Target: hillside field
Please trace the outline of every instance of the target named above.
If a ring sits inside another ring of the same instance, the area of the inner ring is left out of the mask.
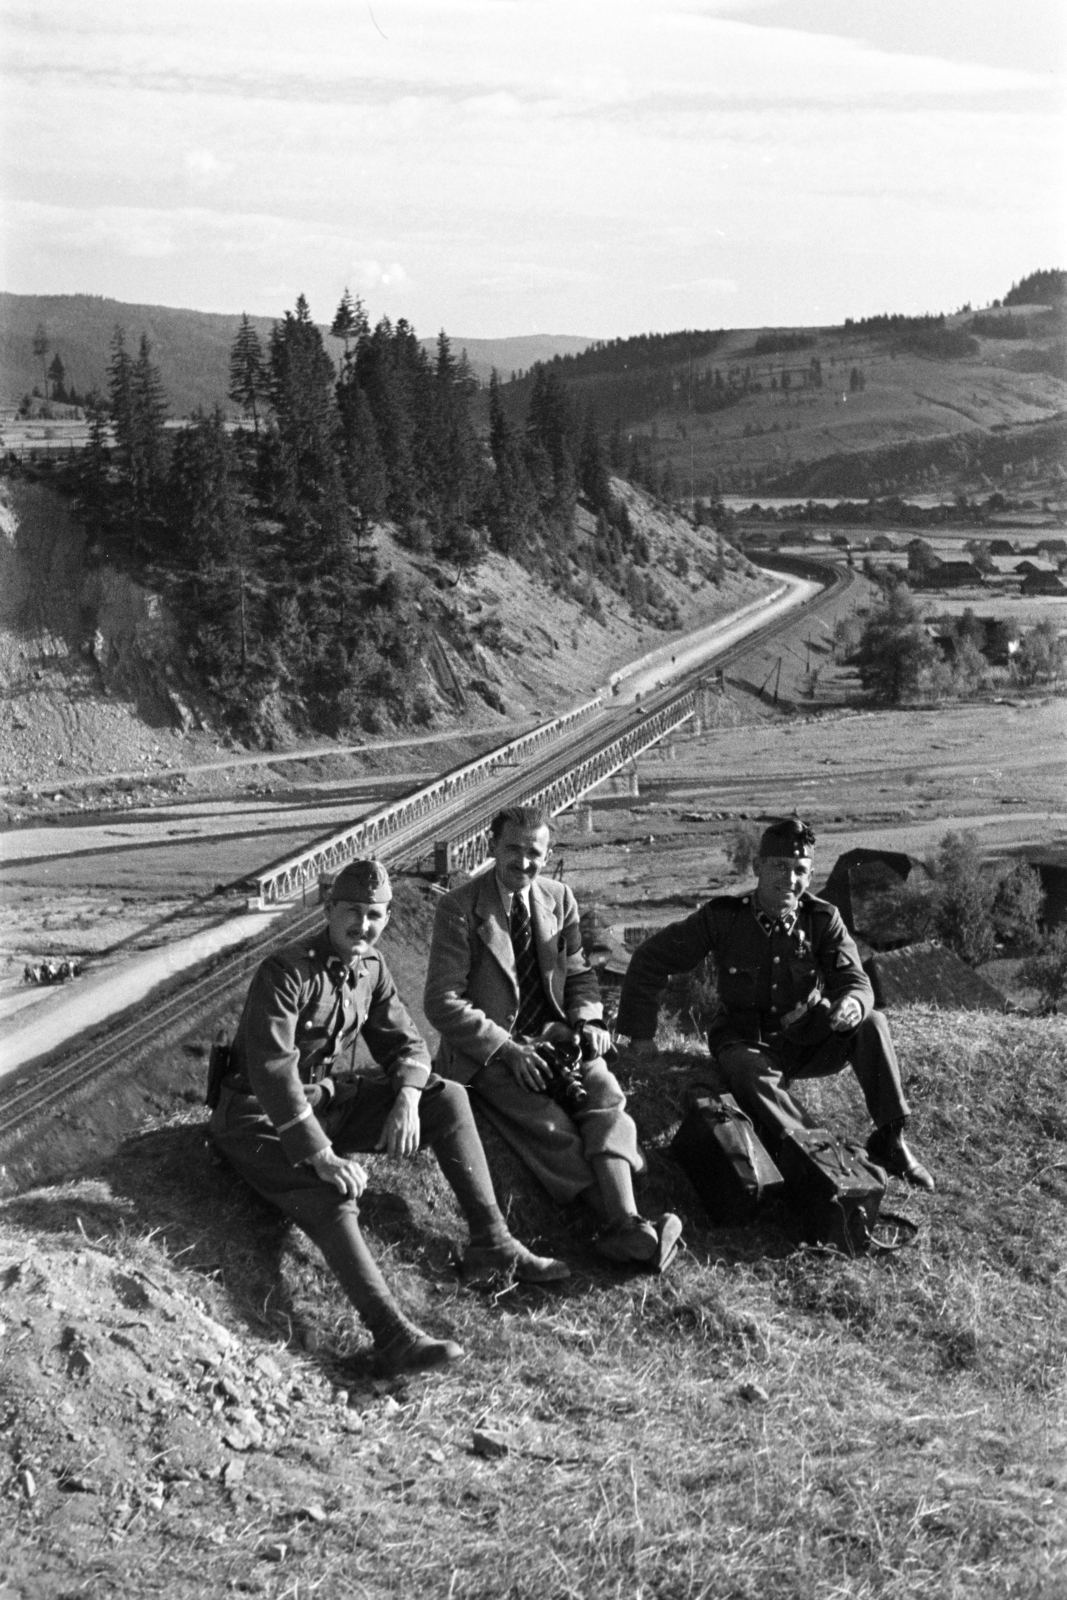
[[[94,389],[106,395],[111,342],[116,326],[123,328],[128,349],[135,352],[142,333],[148,334],[174,416],[182,417],[218,406],[229,412],[229,354],[241,320],[241,309],[224,315],[163,306],[130,304],[95,295],[18,295],[0,292],[0,419],[7,444],[19,437],[9,415],[35,386],[44,394],[44,375],[32,348],[36,329],[43,325],[49,343],[48,364],[58,353],[65,367],[67,381],[82,395]],[[455,338],[455,354],[467,348],[472,372],[484,383],[495,366],[505,376],[559,353],[572,353],[585,347],[589,340],[571,336],[533,335],[499,340]],[[321,329],[333,360],[340,361],[344,344],[329,335],[331,307]],[[254,316],[249,318],[266,350],[274,318]],[[423,341],[432,354],[437,334]]]
[[[0,1582],[24,1600],[239,1592],[267,1597],[583,1600],[1057,1600],[1067,1583],[1067,1315],[1061,1253],[1067,1143],[1062,1096],[1067,1056],[1062,1022],[909,1009],[890,1016],[916,1111],[916,1142],[938,1175],[938,1195],[890,1194],[920,1230],[898,1255],[852,1260],[801,1245],[785,1211],[749,1228],[714,1228],[666,1151],[682,1086],[701,1064],[701,1051],[667,1032],[651,1067],[619,1066],[651,1160],[643,1205],[682,1214],[687,1248],[663,1280],[606,1270],[590,1250],[588,1220],[540,1202],[493,1136],[489,1156],[517,1231],[570,1260],[574,1275],[557,1290],[465,1288],[452,1262],[463,1237],[452,1201],[428,1157],[404,1169],[375,1157],[362,1221],[405,1307],[428,1327],[462,1341],[468,1360],[436,1378],[386,1383],[368,1376],[365,1340],[317,1256],[208,1159],[196,1100],[207,1045],[196,1036],[134,1090],[150,1120],[116,1149],[89,1149],[95,1117],[74,1117],[60,1144],[81,1138],[83,1160],[0,1202],[0,1306],[5,1344]],[[855,1086],[842,1077],[805,1088],[808,1108],[842,1130],[861,1131]]]

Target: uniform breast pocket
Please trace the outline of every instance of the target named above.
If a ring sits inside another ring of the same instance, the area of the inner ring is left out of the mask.
[[[312,1051],[322,1046],[336,1030],[339,1019],[336,1006],[331,996],[310,1009],[304,1017],[298,1030],[298,1041],[306,1051]]]
[[[817,993],[821,988],[819,974],[814,962],[809,959],[789,959],[789,969],[793,996],[797,999],[805,999],[814,992]]]
[[[757,972],[755,968],[726,965],[720,970],[719,989],[722,1001],[730,1009],[750,1009],[755,1007],[757,988]]]

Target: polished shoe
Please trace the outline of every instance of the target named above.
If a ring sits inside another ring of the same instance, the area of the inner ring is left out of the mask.
[[[677,1252],[682,1233],[682,1222],[674,1213],[665,1213],[656,1220],[655,1226],[658,1244],[657,1251],[650,1264],[653,1271],[662,1272],[668,1267]]]
[[[599,1254],[607,1259],[618,1263],[648,1265],[660,1252],[660,1239],[656,1228],[652,1223],[637,1215],[631,1215],[605,1229],[594,1239],[594,1247]]]
[[[377,1376],[390,1377],[406,1372],[425,1371],[464,1359],[465,1353],[460,1344],[448,1339],[436,1339],[405,1319],[384,1341],[375,1344],[371,1368]]]
[[[933,1193],[936,1186],[932,1174],[917,1158],[905,1142],[903,1136],[903,1123],[899,1121],[876,1130],[868,1139],[866,1147],[869,1157],[889,1174],[904,1179],[909,1185]]]
[[[481,1246],[469,1245],[462,1259],[462,1270],[465,1278],[473,1282],[485,1281],[497,1277],[511,1277],[523,1283],[542,1284],[558,1282],[570,1277],[570,1270],[566,1263],[558,1259],[536,1255],[514,1238],[497,1246]]]

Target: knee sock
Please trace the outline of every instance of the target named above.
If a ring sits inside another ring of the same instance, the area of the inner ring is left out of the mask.
[[[620,1156],[599,1155],[591,1158],[590,1163],[596,1176],[599,1193],[609,1225],[638,1214],[634,1196],[632,1171],[628,1162]]]

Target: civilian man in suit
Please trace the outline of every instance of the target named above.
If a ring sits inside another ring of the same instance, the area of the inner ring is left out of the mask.
[[[582,1197],[604,1223],[595,1247],[606,1259],[663,1270],[675,1253],[682,1228],[678,1218],[668,1212],[654,1223],[638,1215],[632,1179],[645,1165],[622,1089],[602,1059],[612,1042],[605,1028],[596,978],[583,953],[576,900],[567,885],[541,875],[551,847],[549,815],[539,807],[514,807],[501,811],[491,823],[492,866],[443,897],[437,909],[424,1000],[425,1016],[442,1034],[436,1069],[442,1076],[466,1085],[488,1117],[559,1204]],[[572,1042],[581,1028],[595,1055],[583,1067],[584,1104],[571,1115],[546,1093],[550,1075],[534,1041]]]
[[[768,1138],[773,1154],[782,1133],[805,1126],[801,1111],[787,1090],[791,1079],[832,1075],[849,1063],[859,1083],[875,1128],[866,1145],[872,1161],[915,1187],[932,1192],[935,1180],[902,1138],[909,1109],[887,1020],[874,1009],[873,989],[836,906],[809,893],[815,835],[798,817],[773,823],[762,835],[757,863],[757,888],[746,895],[714,897],[690,916],[653,935],[633,953],[624,983],[617,1020],[618,1033],[629,1036],[638,1059],[656,1054],[654,1041],[660,996],[670,974],[690,971],[709,956],[715,957],[720,1008],[709,1027],[708,1044],[727,1089]]]

